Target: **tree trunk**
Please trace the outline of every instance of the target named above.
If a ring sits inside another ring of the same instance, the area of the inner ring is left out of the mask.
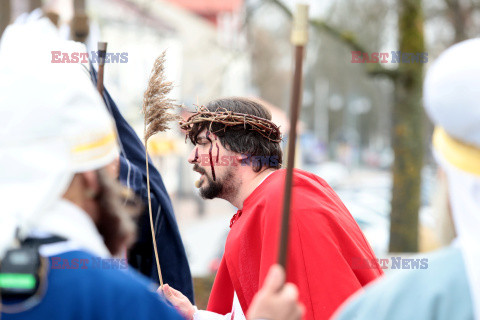
[[[395,92],[392,133],[395,158],[393,166],[393,183],[391,213],[390,239],[389,252],[418,252],[418,215],[420,207],[420,196],[421,172],[423,161],[423,115],[421,103],[423,74],[423,62],[399,63],[398,77],[394,80]],[[421,5],[421,0],[401,0],[399,4],[399,50],[403,53],[421,53],[425,52],[423,33],[423,15]]]
[[[11,7],[10,0],[2,0],[0,3],[0,37],[10,22],[11,16]]]

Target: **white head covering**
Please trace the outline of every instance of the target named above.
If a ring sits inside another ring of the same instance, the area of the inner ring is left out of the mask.
[[[0,257],[12,241],[17,227],[22,235],[26,235],[61,199],[75,173],[101,168],[115,159],[118,155],[113,121],[86,73],[80,64],[52,64],[51,50],[73,51],[86,51],[81,46],[60,39],[56,30],[47,18],[13,25],[7,28],[0,42],[0,244]]]
[[[426,110],[436,125],[433,138],[434,153],[437,160],[446,173],[449,187],[449,198],[458,239],[466,264],[474,304],[476,319],[480,319],[480,86],[478,80],[480,76],[480,61],[477,56],[480,51],[480,39],[472,39],[455,45],[448,49],[441,55],[427,72],[424,87],[424,100]]]

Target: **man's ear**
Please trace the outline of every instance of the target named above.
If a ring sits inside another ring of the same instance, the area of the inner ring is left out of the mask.
[[[235,157],[236,160],[240,162],[245,162],[249,157],[248,155],[244,154],[236,154]]]
[[[92,198],[96,196],[99,191],[100,187],[97,174],[96,171],[88,171],[81,173],[85,185],[85,189],[87,193],[87,197]]]
[[[242,166],[249,166],[251,163],[251,157],[247,154],[237,154],[235,157],[236,161]]]

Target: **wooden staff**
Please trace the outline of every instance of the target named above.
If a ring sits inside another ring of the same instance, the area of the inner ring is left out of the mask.
[[[296,129],[300,111],[301,103],[302,81],[302,67],[304,52],[304,48],[308,39],[308,5],[302,4],[297,4],[293,22],[291,37],[291,41],[295,48],[295,62],[291,101],[290,116],[290,129],[288,141],[288,150],[287,169],[285,181],[284,199],[283,206],[282,221],[280,241],[278,263],[286,269],[287,256],[288,250],[289,224],[291,201],[292,186],[296,139]]]
[[[85,43],[86,40],[89,34],[89,19],[86,13],[86,5],[85,0],[74,0],[74,15],[71,22],[70,27],[71,34],[70,35],[71,39],[77,42],[81,42]]]
[[[103,99],[103,91],[104,87],[103,83],[104,75],[104,70],[106,55],[107,46],[107,42],[98,42],[98,56],[99,62],[97,78],[97,89]]]

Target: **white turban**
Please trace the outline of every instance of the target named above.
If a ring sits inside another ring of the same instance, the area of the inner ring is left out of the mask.
[[[437,160],[446,173],[449,187],[449,198],[456,230],[466,265],[474,303],[476,318],[480,320],[480,81],[480,60],[478,56],[480,49],[480,39],[472,39],[457,44],[443,52],[428,71],[426,77],[424,85],[424,102],[426,110],[436,126],[433,137],[434,154]]]
[[[60,40],[55,28],[48,19],[44,18],[39,20],[13,25],[7,28],[0,42],[0,253],[0,257],[11,242],[18,227],[22,235],[26,235],[35,225],[63,195],[70,183],[75,173],[98,169],[113,161],[118,154],[113,120],[107,112],[102,100],[91,82],[88,74],[80,64],[51,63],[51,50],[71,51],[86,51],[80,45]]]

